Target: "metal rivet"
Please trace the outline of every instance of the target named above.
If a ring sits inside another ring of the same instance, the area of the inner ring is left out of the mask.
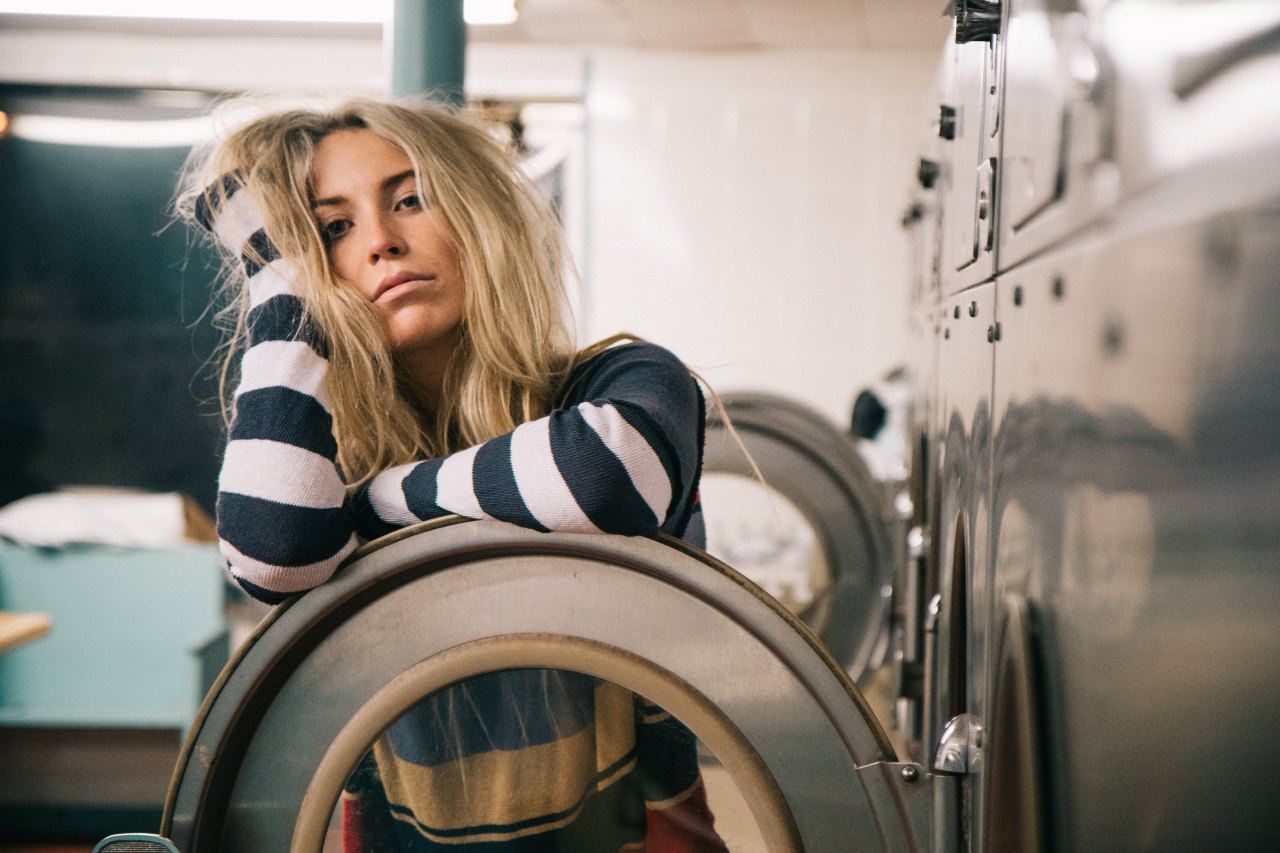
[[[958,304],[954,309],[954,318],[959,320],[961,310]]]
[[[1023,289],[1020,285],[1015,287],[1013,294],[1013,302],[1015,306],[1021,306],[1023,301]]]
[[[911,783],[918,781],[920,773],[917,767],[913,765],[906,765],[901,770],[901,775],[904,781]]]
[[[944,339],[949,339],[950,337],[950,330],[948,327],[944,332]]]
[[[1054,279],[1052,286],[1052,292],[1054,297],[1059,299],[1063,298],[1065,286],[1062,278],[1058,277]]]
[[[994,343],[996,338],[995,335],[995,326],[989,326],[987,332],[987,341],[990,343]]]
[[[969,317],[976,317],[978,314],[978,307],[976,301],[970,303],[969,310]]]

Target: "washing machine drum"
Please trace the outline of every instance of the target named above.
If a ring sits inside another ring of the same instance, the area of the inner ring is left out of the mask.
[[[827,417],[794,400],[763,393],[728,394],[722,399],[737,438],[714,409],[708,423],[702,491],[708,538],[707,550],[757,582],[812,628],[835,657],[856,680],[862,681],[881,663],[886,649],[893,568],[890,531],[892,520],[886,486],[875,479],[857,449],[855,439],[837,429]]]
[[[446,520],[411,528],[371,544],[326,584],[277,608],[241,648],[208,696],[190,732],[170,790],[161,829],[183,853],[285,851],[323,852],[341,834],[339,796],[374,744],[397,719],[426,700],[496,672],[537,669],[567,672],[617,686],[669,711],[696,736],[717,829],[734,850],[821,851],[920,849],[922,830],[910,816],[928,814],[922,769],[900,762],[850,678],[805,625],[735,571],[677,540],[535,533],[497,522]]]

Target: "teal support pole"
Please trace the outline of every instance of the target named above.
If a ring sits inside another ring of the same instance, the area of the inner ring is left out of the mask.
[[[423,95],[458,105],[464,104],[465,57],[467,36],[463,10],[463,0],[395,0],[391,32],[392,95],[399,97]]]

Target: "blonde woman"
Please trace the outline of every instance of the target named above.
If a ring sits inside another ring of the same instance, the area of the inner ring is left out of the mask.
[[[504,148],[483,128],[441,107],[359,100],[329,111],[291,110],[264,115],[236,131],[195,164],[178,208],[213,234],[226,251],[236,317],[233,351],[242,351],[219,487],[217,527],[232,576],[249,594],[271,603],[323,583],[361,541],[442,514],[495,518],[534,529],[639,535],[663,531],[701,545],[698,493],[705,414],[702,392],[680,360],[652,343],[608,341],[576,351],[568,328],[563,291],[567,262],[559,222]],[[659,709],[595,679],[564,672],[514,671],[483,676],[428,699],[394,725],[351,779],[344,800],[346,849],[420,851],[474,845],[487,851],[722,850],[706,807],[691,734]]]

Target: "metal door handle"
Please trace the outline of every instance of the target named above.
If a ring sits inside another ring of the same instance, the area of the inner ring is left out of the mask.
[[[1257,20],[1229,38],[1212,45],[1201,51],[1179,57],[1175,62],[1173,72],[1173,90],[1179,99],[1185,99],[1232,67],[1251,59],[1273,53],[1280,49],[1280,9],[1272,8],[1258,9]]]

